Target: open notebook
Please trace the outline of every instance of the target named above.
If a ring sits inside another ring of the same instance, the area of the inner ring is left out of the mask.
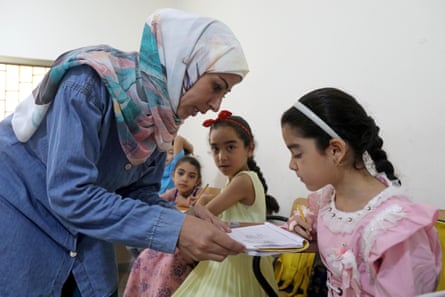
[[[291,253],[303,251],[309,247],[309,242],[297,234],[288,231],[269,222],[265,222],[264,224],[260,224],[241,227],[232,228],[232,232],[227,235],[240,242],[246,246],[246,253],[250,255],[258,255],[263,256],[284,253]]]

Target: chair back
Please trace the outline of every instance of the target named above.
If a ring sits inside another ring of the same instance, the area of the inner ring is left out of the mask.
[[[436,223],[436,228],[438,232],[440,242],[442,251],[442,269],[441,276],[439,280],[439,283],[436,289],[436,291],[438,291],[445,290],[445,218],[441,217],[439,217],[439,219]],[[445,296],[445,295],[437,295],[440,296]]]

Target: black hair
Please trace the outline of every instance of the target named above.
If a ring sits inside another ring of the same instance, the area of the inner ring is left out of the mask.
[[[252,131],[249,125],[246,120],[239,116],[232,115],[227,118],[228,119],[215,121],[210,127],[209,136],[213,129],[224,126],[233,128],[246,147],[252,145],[254,141]],[[249,169],[256,172],[263,186],[265,194],[266,202],[266,209],[267,213],[278,212],[279,210],[279,205],[275,198],[267,193],[268,191],[268,187],[265,179],[260,169],[253,157],[249,157],[247,163]]]
[[[270,195],[271,194],[266,194],[266,207],[267,215],[271,215],[274,213],[278,213],[280,209],[280,206],[276,198]]]
[[[341,90],[334,88],[322,88],[309,92],[298,100],[313,112],[320,118],[330,127],[345,141],[350,145],[354,153],[354,167],[358,170],[357,164],[361,162],[363,153],[367,151],[373,160],[378,172],[384,172],[389,179],[400,183],[400,179],[395,175],[392,163],[387,159],[387,155],[383,148],[383,140],[379,135],[379,128],[372,117],[370,117],[354,97]],[[329,145],[331,137],[315,123],[296,108],[292,107],[284,112],[281,118],[281,126],[288,125],[296,129],[301,133],[303,137],[315,139],[317,147],[320,151],[324,151]]]
[[[201,173],[201,165],[199,161],[194,157],[190,155],[185,155],[179,159],[175,165],[174,170],[175,171],[180,164],[185,163],[189,163],[197,169],[198,174],[198,178],[200,179],[202,178]]]

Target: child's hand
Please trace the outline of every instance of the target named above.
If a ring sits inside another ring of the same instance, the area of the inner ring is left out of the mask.
[[[187,198],[189,202],[189,205],[192,206],[196,205],[197,203],[201,205],[206,205],[211,199],[215,197],[215,193],[211,193],[205,192],[200,195],[198,193],[198,196],[195,195],[191,195]]]
[[[295,216],[290,217],[287,223],[288,225],[288,230],[292,232],[294,232],[309,240],[312,240],[312,225],[313,223],[312,216],[307,217],[303,219],[300,215],[293,215]]]
[[[187,203],[189,207],[191,207],[195,205],[197,200],[197,197],[195,195],[191,195],[186,199],[187,201]]]
[[[178,198],[177,196],[175,203],[176,201],[176,207],[183,208],[188,208],[190,205],[187,198],[185,198],[180,195],[178,195]]]

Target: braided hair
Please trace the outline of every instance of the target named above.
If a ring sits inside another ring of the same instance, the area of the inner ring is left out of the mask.
[[[359,169],[358,164],[362,163],[362,155],[366,152],[368,152],[375,164],[377,172],[384,172],[389,179],[400,183],[400,179],[395,174],[393,164],[388,160],[386,152],[383,149],[383,140],[379,135],[379,128],[372,117],[367,114],[363,107],[359,104],[355,98],[341,90],[334,88],[323,88],[312,91],[300,98],[299,102],[303,104],[319,117],[343,139],[351,146],[354,153],[354,168]],[[328,147],[331,137],[315,123],[301,112],[292,106],[281,116],[281,126],[288,125],[297,129],[305,137],[315,139],[317,148],[322,151]]]
[[[220,113],[225,115],[223,119],[212,120],[208,125],[204,121],[204,126],[210,126],[210,133],[214,129],[225,126],[230,127],[235,131],[246,147],[252,145],[254,141],[252,131],[249,125],[246,120],[239,116],[233,115],[229,112],[225,111],[221,111]],[[253,156],[250,156],[247,161],[248,168],[256,173],[262,184],[265,193],[266,203],[266,209],[268,214],[280,211],[279,210],[279,205],[276,199],[268,193],[268,186],[262,172],[260,168],[255,161]]]

